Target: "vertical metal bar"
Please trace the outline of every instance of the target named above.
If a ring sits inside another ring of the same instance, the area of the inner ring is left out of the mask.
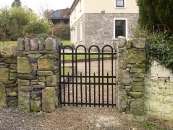
[[[113,53],[113,48],[111,54],[111,61],[112,61],[111,65],[112,63],[111,68],[112,76],[111,74],[112,78],[112,106],[113,108],[114,100],[114,95],[113,86],[114,88],[113,83],[114,72],[113,69],[113,65],[114,57],[113,59],[114,54]]]
[[[82,73],[80,73],[80,81],[81,93],[81,107],[82,105],[82,101],[83,97],[82,90]]]
[[[76,62],[75,67],[76,65],[75,73],[76,81],[75,86],[76,84],[76,106],[78,106],[78,81],[77,76],[78,78],[78,74],[77,71],[78,73],[77,66],[77,56],[78,52],[77,54],[77,49],[76,47],[75,56],[75,60]]]
[[[64,82],[65,78],[65,55],[64,51],[65,49],[63,47],[63,65],[62,69],[63,73],[62,75],[63,79],[62,78],[63,81],[62,82]],[[63,83],[64,93],[64,99],[63,103],[64,101],[64,107],[65,105],[65,100],[66,102],[65,97],[66,97],[65,90],[65,84]]]
[[[96,80],[95,74],[94,72],[94,108],[96,105],[96,83],[95,78]]]
[[[102,107],[104,107],[104,50],[102,48]]]
[[[61,81],[62,83],[61,78],[62,78],[61,75],[61,45],[57,46],[59,47],[59,80],[60,78],[59,83],[59,95],[60,105],[59,103],[60,107],[62,107],[62,87],[61,86],[62,84]]]
[[[99,89],[98,94],[99,92],[99,108],[100,106],[100,52],[99,50],[98,57],[98,80],[99,86],[98,84]]]
[[[107,107],[109,107],[109,84],[108,86],[109,83],[109,78],[108,77],[109,75],[107,71]]]
[[[89,50],[88,56],[89,64],[89,78],[91,75],[91,58],[90,60],[91,56],[90,58],[91,54]],[[90,84],[90,78],[89,80],[89,96],[88,94],[89,98],[89,107],[91,107],[90,102],[91,104],[90,100],[91,96],[90,86],[91,82]]]
[[[72,89],[73,103],[73,107],[74,105],[74,53],[72,49]]]
[[[87,107],[87,70],[88,72],[87,65],[87,59],[86,61],[87,54],[89,55],[87,52],[86,54],[86,50],[84,54],[85,56],[85,99],[86,101],[85,102]]]
[[[68,74],[68,78],[67,76],[68,82],[68,106],[70,106],[70,95],[69,82],[70,82],[69,79],[69,71]]]

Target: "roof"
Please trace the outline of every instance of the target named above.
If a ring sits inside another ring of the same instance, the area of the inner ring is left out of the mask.
[[[71,7],[70,6],[69,15],[70,15],[79,1],[80,0],[74,0],[74,1]]]
[[[68,15],[69,9],[59,9],[61,10],[57,10],[55,11],[50,14],[49,14],[48,18],[51,19],[69,19],[69,13]]]

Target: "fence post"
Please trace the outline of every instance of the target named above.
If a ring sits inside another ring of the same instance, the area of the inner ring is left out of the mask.
[[[46,39],[46,40],[34,38],[35,39],[23,39],[19,38],[18,40],[17,49],[17,62],[18,84],[18,106],[21,111],[39,111],[52,112],[58,104],[58,96],[57,98],[58,90],[58,81],[59,77],[58,72],[59,71],[58,66],[58,40],[57,40],[50,38]]]
[[[135,39],[137,38],[127,40],[123,37],[119,37],[117,46],[118,60],[117,77],[118,82],[117,89],[117,104],[119,111],[133,114],[138,115],[142,115],[144,111],[144,85],[145,87],[144,80],[144,75],[146,70],[146,66],[145,61],[146,63],[145,39]]]

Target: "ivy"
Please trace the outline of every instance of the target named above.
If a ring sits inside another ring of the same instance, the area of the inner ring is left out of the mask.
[[[168,68],[172,69],[173,71],[173,35],[170,35],[170,33],[166,31],[164,32],[155,34],[155,38],[151,37],[147,40],[148,42],[147,50],[148,54],[148,59],[150,62],[154,60],[158,61],[159,63],[164,65]]]

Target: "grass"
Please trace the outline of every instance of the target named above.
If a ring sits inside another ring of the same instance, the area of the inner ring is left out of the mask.
[[[67,75],[68,73],[68,71],[69,73],[72,68],[70,67],[66,67],[63,69],[61,67],[61,74],[62,76],[63,72],[64,69],[64,74]]]
[[[0,41],[0,47],[9,46],[13,46],[17,44],[17,41],[6,41],[4,42]]]
[[[75,59],[82,60],[80,59],[85,59],[85,55],[77,55],[77,59],[75,55],[74,57],[74,61]],[[67,60],[72,60],[72,55],[64,55],[66,61]],[[94,55],[90,55],[90,60],[91,59],[98,58],[98,55],[96,54],[92,54]],[[104,55],[104,58],[109,57],[111,57],[111,55]],[[89,57],[89,55],[86,55],[86,59],[88,59]],[[100,59],[102,57],[100,54]],[[63,55],[61,58],[63,59]],[[114,57],[116,56],[115,54]]]
[[[17,44],[17,41],[6,41],[4,42],[0,41],[0,47],[8,46],[12,46]],[[68,45],[73,46],[75,45],[71,43],[70,40],[61,40],[61,41],[63,45]]]
[[[63,43],[61,44],[65,46],[66,45],[74,46],[74,44],[69,41],[71,40],[60,40],[61,43]]]

